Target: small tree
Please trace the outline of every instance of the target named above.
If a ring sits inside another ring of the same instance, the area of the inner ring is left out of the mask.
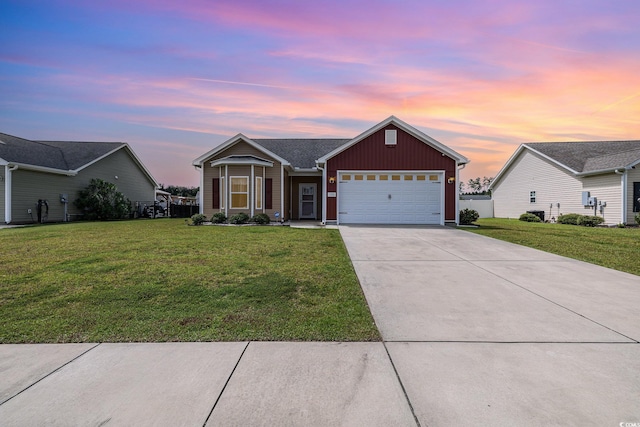
[[[110,220],[127,218],[131,211],[131,202],[122,193],[118,192],[115,184],[95,178],[93,178],[85,189],[79,192],[79,196],[74,203],[76,207],[84,211],[87,219],[92,220]]]

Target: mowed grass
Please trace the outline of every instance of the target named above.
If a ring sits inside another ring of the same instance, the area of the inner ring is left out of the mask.
[[[512,219],[492,219],[481,219],[476,222],[479,228],[464,228],[464,230],[542,250],[548,252],[626,272],[640,276],[640,227],[618,228],[587,227],[559,224],[537,223],[530,223]]]
[[[160,219],[116,222],[76,223],[0,230],[0,343],[211,341],[268,340],[371,341],[380,338],[338,231],[299,229],[277,226],[250,227],[186,226],[184,220]]]

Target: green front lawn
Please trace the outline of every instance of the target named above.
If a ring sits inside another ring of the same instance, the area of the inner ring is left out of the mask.
[[[186,226],[184,220],[159,219],[117,222],[75,223],[0,230],[0,343],[52,342],[121,342],[275,340],[365,341],[380,339],[338,230],[304,230],[278,226],[248,227]]]
[[[559,224],[537,223],[530,223],[517,220],[513,220],[492,218],[475,221],[479,228],[464,228],[464,230],[542,250],[552,253],[615,269],[640,276],[640,227],[620,228],[587,227]]]

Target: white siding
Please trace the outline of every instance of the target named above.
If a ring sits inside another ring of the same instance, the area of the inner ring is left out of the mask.
[[[517,218],[522,214],[530,210],[539,210],[545,212],[545,218],[549,220],[550,216],[557,217],[559,213],[573,213],[588,214],[589,210],[585,210],[581,203],[582,183],[577,179],[564,170],[533,153],[525,149],[514,161],[493,189],[492,196],[494,204],[494,216],[501,218]],[[536,191],[536,203],[531,203],[529,197],[531,191]],[[560,209],[556,208],[560,202]],[[554,208],[549,208],[552,203]]]
[[[614,173],[609,173],[603,175],[591,176],[582,178],[583,186],[583,191],[589,191],[591,197],[596,197],[599,202],[607,202],[603,214],[598,207],[597,216],[604,216],[606,224],[617,224],[622,222],[622,176]],[[593,208],[589,208],[585,213],[592,215],[594,214]]]
[[[633,192],[634,188],[634,182],[640,182],[640,165],[637,165],[635,169],[627,171],[627,217],[626,224],[635,224],[635,212],[633,212],[634,204],[634,196]]]

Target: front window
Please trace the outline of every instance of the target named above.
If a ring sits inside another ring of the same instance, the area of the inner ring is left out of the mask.
[[[530,191],[530,203],[536,203],[536,191]]]
[[[249,177],[230,177],[231,191],[231,209],[248,209],[248,185]]]

